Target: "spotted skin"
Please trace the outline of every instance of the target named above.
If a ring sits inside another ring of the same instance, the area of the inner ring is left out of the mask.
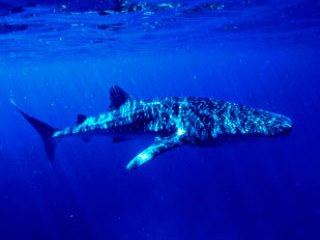
[[[109,134],[118,136],[122,134],[143,133],[155,133],[155,142],[139,154],[127,164],[127,169],[132,169],[142,165],[158,155],[173,148],[186,144],[196,145],[213,140],[221,135],[236,135],[257,134],[269,136],[288,131],[292,128],[292,123],[290,119],[283,115],[232,103],[211,99],[187,97],[189,98],[180,98],[174,97],[157,99],[150,101],[138,100],[134,99],[117,86],[113,86],[119,94],[110,98],[114,100],[121,99],[121,104],[115,102],[111,110],[96,117],[89,117],[84,121],[74,127],[68,127],[62,130],[55,131],[51,137],[58,138],[73,135],[100,134]]]

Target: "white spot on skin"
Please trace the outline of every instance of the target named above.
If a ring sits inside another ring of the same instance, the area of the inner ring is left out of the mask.
[[[146,162],[150,160],[153,157],[146,153],[140,153],[137,157],[130,162],[129,163],[126,168],[129,170],[133,169],[134,168],[138,167],[142,165]]]
[[[138,155],[139,158],[144,161],[148,159],[149,157],[149,155],[145,153],[142,153]]]
[[[179,128],[177,131],[177,135],[180,136],[184,134],[185,134],[186,130],[185,132],[185,129]]]

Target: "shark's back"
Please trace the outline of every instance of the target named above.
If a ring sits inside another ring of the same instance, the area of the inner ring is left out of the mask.
[[[161,122],[165,119],[169,118],[174,125],[183,128],[187,131],[194,141],[203,141],[208,139],[215,138],[220,135],[235,134],[256,134],[273,135],[280,131],[284,127],[291,125],[291,120],[284,116],[244,105],[232,103],[216,99],[189,97],[184,98],[180,97],[169,97],[171,98],[166,98],[149,101],[149,104],[159,103],[158,109],[164,117],[160,118]]]

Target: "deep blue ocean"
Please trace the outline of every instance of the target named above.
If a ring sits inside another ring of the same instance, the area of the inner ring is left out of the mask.
[[[320,240],[320,156],[319,152],[320,114],[320,0],[230,0],[210,1],[194,0],[127,2],[97,1],[23,1],[0,0],[0,239],[85,240],[314,240]],[[169,96],[190,96],[214,98],[247,105],[283,114],[293,119],[292,134],[273,137],[253,137],[217,141],[210,147],[183,146],[162,154],[134,171],[128,171],[125,167],[132,158],[152,143],[153,139],[143,137],[115,144],[108,136],[93,137],[87,144],[78,138],[66,138],[59,142],[53,165],[48,161],[41,138],[9,102],[10,97],[26,112],[58,128],[75,125],[77,114],[96,115],[107,111],[110,103],[109,88],[116,84],[138,99],[150,99]]]

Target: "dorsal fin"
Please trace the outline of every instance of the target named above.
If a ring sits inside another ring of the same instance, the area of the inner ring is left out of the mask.
[[[111,102],[110,106],[110,110],[114,110],[117,109],[122,105],[128,101],[131,101],[132,99],[132,97],[121,88],[119,86],[115,85],[111,87],[110,92],[110,98]]]
[[[88,117],[82,114],[78,114],[77,117],[77,125],[80,124],[82,124],[87,118]]]

